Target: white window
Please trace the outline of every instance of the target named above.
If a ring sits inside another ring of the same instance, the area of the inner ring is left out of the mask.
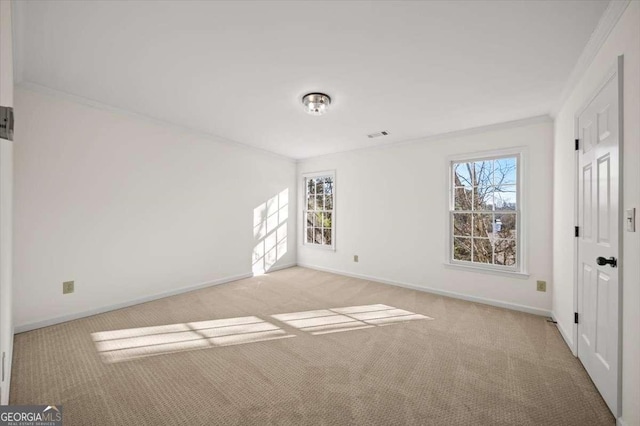
[[[335,219],[334,215],[335,187],[335,172],[322,172],[304,175],[305,192],[304,209],[304,244],[309,245],[334,249],[335,244]]]
[[[521,195],[520,191],[521,157],[519,153],[453,160],[450,165],[450,252],[449,263],[512,272],[522,272],[522,242],[520,226],[521,220]]]

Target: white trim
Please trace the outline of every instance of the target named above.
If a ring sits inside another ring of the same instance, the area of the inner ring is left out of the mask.
[[[574,342],[571,336],[558,320],[557,316],[552,310],[551,317],[555,322],[558,329],[563,339],[569,348],[573,355],[577,357],[577,352],[575,347]]]
[[[302,179],[303,178],[307,178],[324,177],[331,175],[335,178],[335,174],[336,170],[334,169],[328,169],[330,170],[325,170],[313,172],[305,172],[301,174]]]
[[[239,280],[253,277],[253,273],[245,273],[189,286],[135,299],[76,313],[61,316],[15,326],[15,333],[20,333],[37,329],[69,321],[90,316],[123,308],[143,303],[176,295],[208,287],[227,283]],[[283,265],[280,269],[287,267]],[[271,271],[276,270],[273,267]]]
[[[303,227],[302,232],[301,246],[323,250],[336,251],[336,208],[337,194],[336,190],[337,186],[336,169],[324,170],[326,171],[308,172],[302,173],[300,176],[302,180],[302,191],[303,205],[301,223]],[[333,197],[333,208],[331,211],[332,216],[331,237],[331,245],[326,245],[311,243],[307,243],[306,215],[307,209],[306,187],[308,178],[314,178],[316,177],[331,177],[333,181],[332,193]]]
[[[192,291],[214,286],[228,283],[255,276],[257,274],[251,273],[247,273],[228,277],[212,281],[193,285],[132,300],[89,310],[78,313],[66,315],[17,326],[16,326],[13,333],[21,333],[69,321],[119,309],[164,298]],[[273,272],[298,266],[295,262],[286,264],[274,266],[262,275],[267,275]]]
[[[302,239],[301,246],[315,250],[333,251],[334,252],[336,251],[335,244],[333,241],[333,235],[332,238],[332,244],[331,246],[311,243],[307,243],[306,240],[306,229],[304,229],[305,233],[302,237],[304,237]],[[303,218],[303,222],[304,224],[304,219],[305,211],[302,212]]]
[[[616,419],[616,426],[627,426],[627,423],[621,418],[623,417],[620,417]]]
[[[623,370],[622,372],[623,354],[623,276],[624,232],[625,226],[623,217],[624,209],[623,157],[624,135],[624,102],[623,87],[624,55],[618,55],[614,64],[584,103],[574,114],[574,138],[580,140],[579,118],[582,114],[601,92],[611,80],[616,79],[618,88],[617,98],[618,106],[618,233],[618,265],[617,269],[618,279],[618,329],[617,396],[615,416],[622,415]],[[574,215],[576,227],[580,225],[579,204],[580,154],[581,144],[575,152],[574,173]],[[575,238],[574,251],[574,311],[580,315],[579,304],[579,262],[579,238]],[[573,324],[573,333],[575,345],[575,356],[578,357],[579,343],[579,324]],[[620,13],[620,16],[628,4],[626,0],[619,3],[626,3]]]
[[[630,0],[611,0],[608,5],[607,8],[601,17],[594,31],[591,35],[571,73],[566,83],[559,100],[553,108],[550,115],[555,118],[559,111],[584,75],[587,70],[611,32],[617,24],[630,2]]]
[[[196,129],[166,120],[155,118],[151,116],[106,104],[95,100],[75,95],[54,89],[38,84],[26,81],[23,81],[15,86],[19,89],[42,94],[61,99],[93,108],[136,119],[144,122],[162,126],[178,132],[188,134],[215,142],[251,150],[292,163],[297,162],[293,158],[254,146],[221,137],[203,130]]]
[[[491,299],[442,290],[414,284],[391,280],[373,276],[351,273],[344,271],[336,270],[308,264],[298,263],[298,266],[310,269],[361,279],[372,281],[384,284],[396,286],[457,299],[508,309],[547,317],[551,317],[551,311],[544,309]]]
[[[576,111],[574,115],[575,123],[575,138],[578,139],[580,138],[578,124],[577,120],[597,97],[607,85],[611,80],[617,77],[619,71],[617,61],[616,63],[605,75],[605,76],[597,86],[590,96],[589,96],[580,109]]]
[[[379,145],[353,149],[298,159],[295,161],[298,163],[303,163],[307,161],[314,161],[320,159],[328,159],[340,156],[344,154],[350,154],[371,151],[386,149],[402,146],[427,143],[466,136],[521,127],[524,126],[553,122],[553,118],[549,115],[540,115],[511,121],[496,123],[448,132],[441,133],[418,138],[413,138],[408,140],[383,144]]]
[[[624,55],[618,55],[616,64],[618,83],[618,162],[619,183],[618,192],[618,257],[621,263],[618,272],[618,285],[619,290],[618,299],[618,364],[618,400],[616,416],[622,416],[623,410],[623,358],[624,350],[623,345],[624,341],[623,332],[624,328],[623,324],[624,306],[624,271],[625,267],[624,252],[625,228],[624,209],[625,202],[624,193],[624,147],[625,143],[624,132]]]
[[[416,138],[374,146],[334,152],[322,155],[300,158],[291,157],[251,145],[229,139],[201,130],[196,129],[165,120],[152,117],[144,114],[113,106],[95,100],[72,94],[28,81],[24,80],[16,83],[15,87],[19,89],[48,95],[94,108],[123,115],[170,128],[178,131],[218,142],[253,150],[293,163],[303,163],[309,160],[323,159],[348,153],[368,151],[429,142],[501,130],[542,123],[552,122],[553,118],[549,115],[541,115],[504,122],[495,123],[431,135],[424,137]]]
[[[579,163],[580,143],[578,142],[579,149],[574,151],[574,169],[573,178],[574,182],[573,186],[574,204],[574,233],[576,225],[578,227],[580,222],[579,213]],[[578,291],[579,263],[578,258],[579,242],[579,238],[573,237],[573,258],[574,264],[572,265],[573,273],[573,310],[572,314],[578,313]],[[571,325],[571,331],[573,344],[572,349],[573,354],[578,358],[578,344],[579,334],[578,325],[573,321]],[[578,121],[577,114],[574,118],[574,141],[569,141],[574,143],[575,150],[575,139],[579,139]]]
[[[291,263],[280,265],[276,265],[272,266],[269,270],[264,273],[258,275],[267,275],[273,272],[294,267],[296,267],[297,263],[293,262],[295,263]],[[256,274],[251,274],[254,275]]]
[[[519,154],[527,150],[527,146],[513,146],[515,147],[488,150],[476,151],[468,153],[456,154],[448,156],[447,159],[449,162],[476,161],[495,158],[506,157]]]
[[[13,315],[14,309],[13,297],[14,281],[14,275],[12,265],[14,259],[12,245],[14,240],[12,228],[13,224],[13,196],[14,176],[13,147],[14,143],[5,139],[1,139],[0,168],[0,198],[2,199],[0,215],[1,228],[0,235],[1,239],[0,256],[0,292],[2,296],[0,303],[0,349],[7,358],[0,357],[2,362],[1,369],[3,373],[0,384],[0,405],[9,405],[14,339]],[[14,92],[16,55],[15,47],[17,27],[14,18],[16,6],[16,2],[1,2],[0,7],[0,25],[2,29],[0,37],[0,47],[2,60],[6,61],[2,70],[4,80],[0,85],[0,101],[3,106],[15,107],[15,96]]]
[[[487,274],[505,276],[513,278],[522,279],[528,279],[530,276],[530,274],[506,269],[505,270],[490,268],[477,264],[449,263],[445,262],[444,264],[445,268],[461,270],[476,273],[483,273]]]
[[[447,199],[446,203],[448,210],[446,229],[447,229],[445,263],[447,267],[501,275],[528,277],[528,252],[527,248],[528,234],[527,196],[529,185],[527,167],[528,148],[524,146],[519,146],[504,149],[480,151],[462,154],[457,154],[447,157],[448,164],[447,171]],[[453,163],[478,161],[488,159],[497,159],[512,156],[517,157],[517,180],[516,184],[517,200],[517,237],[516,241],[517,247],[517,268],[483,265],[479,263],[454,261],[452,257],[453,243],[452,220],[451,215],[454,209],[453,192]]]

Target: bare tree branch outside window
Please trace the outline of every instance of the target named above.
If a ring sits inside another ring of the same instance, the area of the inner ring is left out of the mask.
[[[312,178],[305,178],[306,193],[305,197],[306,201],[305,220],[305,239],[306,243],[327,246],[332,246],[333,215],[334,191],[334,180],[333,176],[320,176]]]
[[[451,214],[453,238],[453,260],[458,261],[513,267],[517,265],[518,217],[517,194],[518,156],[469,162],[456,162],[452,164],[453,178],[453,210]]]

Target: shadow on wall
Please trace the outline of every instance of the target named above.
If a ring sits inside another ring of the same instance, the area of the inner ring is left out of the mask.
[[[286,189],[281,192],[260,205],[254,209],[254,215],[253,228],[254,236],[257,242],[253,250],[252,263],[252,271],[254,275],[260,275],[268,272],[287,251],[287,230],[289,190]]]

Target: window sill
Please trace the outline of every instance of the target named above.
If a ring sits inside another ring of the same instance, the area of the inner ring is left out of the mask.
[[[327,246],[316,244],[311,244],[303,243],[301,246],[305,248],[310,248],[315,250],[334,251],[335,251],[335,246]]]
[[[483,273],[485,274],[505,276],[514,278],[523,279],[528,279],[530,276],[530,274],[524,272],[512,271],[499,270],[490,268],[485,268],[477,266],[464,265],[452,263],[445,262],[444,264],[445,268],[461,270],[469,272]]]

